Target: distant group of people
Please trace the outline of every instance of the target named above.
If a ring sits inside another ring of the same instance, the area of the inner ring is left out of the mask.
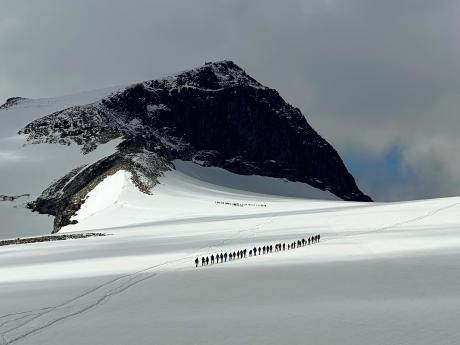
[[[274,245],[267,245],[256,247],[255,245],[251,250],[243,249],[231,252],[219,253],[201,257],[201,266],[206,266],[210,264],[214,264],[223,263],[228,261],[232,261],[244,258],[249,257],[271,253],[281,251],[289,250],[317,243],[320,241],[320,234],[318,234],[307,238],[303,238],[292,242],[287,244],[285,243],[278,243]],[[195,266],[198,267],[200,263],[200,259],[198,256],[195,260]]]

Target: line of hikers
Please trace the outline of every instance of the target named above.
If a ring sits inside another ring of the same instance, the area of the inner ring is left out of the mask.
[[[304,238],[287,244],[285,243],[278,243],[274,245],[267,245],[256,247],[250,250],[244,249],[227,253],[210,254],[211,256],[202,257],[201,260],[201,266],[218,263],[223,263],[228,261],[232,261],[243,258],[272,253],[274,249],[275,252],[289,250],[320,242],[320,234],[319,234],[306,238]],[[195,260],[195,266],[198,267],[200,262],[198,256]]]

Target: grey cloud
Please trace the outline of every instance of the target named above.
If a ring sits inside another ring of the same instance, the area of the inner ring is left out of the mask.
[[[43,97],[138,81],[199,65],[208,60],[233,59],[260,81],[279,90],[288,101],[301,108],[313,126],[345,155],[380,158],[396,146],[401,153],[401,164],[413,173],[413,180],[402,185],[396,180],[387,182],[386,192],[378,188],[379,178],[366,176],[364,172],[356,178],[377,193],[375,199],[395,199],[460,194],[460,173],[457,162],[460,158],[458,147],[460,97],[460,46],[458,42],[460,31],[460,2],[452,0],[390,0],[386,1],[358,0],[297,0],[275,1],[225,0],[163,1],[132,0],[30,1],[17,0],[4,3],[0,15],[0,100],[10,96]]]

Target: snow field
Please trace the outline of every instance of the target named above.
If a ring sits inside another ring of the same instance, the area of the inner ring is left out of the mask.
[[[227,172],[214,168],[202,168],[192,163],[174,162],[178,170],[167,172],[149,196],[141,193],[131,184],[129,172],[120,171],[109,177],[93,190],[77,216],[78,224],[66,227],[63,231],[102,231],[111,235],[85,239],[4,247],[0,249],[0,338],[4,344],[79,344],[83,343],[190,344],[450,344],[459,343],[458,321],[460,316],[459,225],[460,197],[387,204],[372,204],[335,201],[316,201],[271,194],[272,179],[249,176],[235,182]],[[321,232],[321,243],[309,246],[195,269],[194,259],[198,256],[280,242],[289,242]],[[250,187],[256,178],[260,186],[258,193],[237,189]],[[265,204],[265,207],[219,204],[215,201],[228,203]]]

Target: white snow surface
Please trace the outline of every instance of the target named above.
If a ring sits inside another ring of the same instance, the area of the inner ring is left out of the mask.
[[[52,227],[53,217],[32,212],[24,207],[26,203],[36,199],[53,181],[62,177],[73,169],[85,164],[90,164],[115,152],[115,147],[120,143],[121,139],[114,140],[104,145],[100,145],[98,149],[86,155],[81,154],[81,147],[76,145],[66,146],[54,144],[27,144],[26,136],[17,134],[22,128],[34,120],[74,105],[81,105],[94,102],[118,89],[120,87],[90,91],[72,95],[53,98],[35,99],[23,99],[18,104],[6,109],[0,109],[0,195],[10,195],[31,194],[28,198],[20,198],[13,202],[0,202],[0,238],[7,238],[31,235],[50,234]]]
[[[280,194],[281,185],[302,194],[300,186],[268,178],[234,177],[216,168],[203,168],[191,163],[176,161],[177,170],[166,172],[150,195],[142,194],[133,186],[128,172],[120,171],[108,177],[91,192],[76,217],[78,224],[66,227],[63,231],[101,231],[110,235],[85,239],[0,247],[0,344],[310,344],[460,344],[458,324],[460,317],[460,240],[460,197],[396,203],[358,203],[328,200],[317,201]],[[322,242],[310,246],[195,269],[193,261],[197,256],[295,240],[321,232]]]

